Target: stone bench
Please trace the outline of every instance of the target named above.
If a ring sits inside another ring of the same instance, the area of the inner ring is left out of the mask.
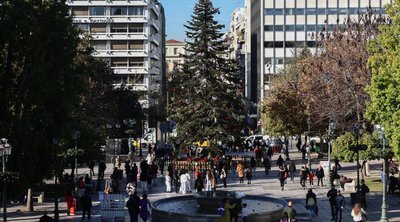
[[[33,192],[32,195],[32,200],[33,202],[42,203],[44,202],[44,192]]]
[[[355,188],[355,184],[354,179],[353,181],[349,183],[345,183],[344,186],[344,192],[349,193],[354,193],[356,192]]]

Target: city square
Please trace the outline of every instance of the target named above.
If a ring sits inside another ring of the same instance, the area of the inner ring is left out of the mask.
[[[116,221],[191,221],[255,221],[295,222],[300,221],[381,221],[400,221],[400,150],[399,113],[400,99],[399,62],[400,0],[236,0],[232,1],[212,0],[5,0],[0,3],[1,50],[0,55],[0,121],[1,199],[2,221]]]

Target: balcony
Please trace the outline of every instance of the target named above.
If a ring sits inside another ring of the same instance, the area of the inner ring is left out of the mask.
[[[154,26],[158,32],[160,29],[160,24],[161,24],[159,20],[151,19],[148,21],[148,24]]]
[[[146,34],[144,33],[89,33],[92,37],[93,39],[98,40],[146,40],[148,39]]]
[[[147,52],[146,54],[145,50],[96,50],[96,53],[95,51],[94,56],[101,57],[147,57]]]
[[[153,2],[150,4],[149,3],[149,7],[152,11],[153,9],[153,11],[159,18],[160,14],[159,9],[157,5]]]
[[[86,5],[95,6],[103,6],[107,5],[120,6],[130,5],[135,6],[146,6],[147,4],[145,1],[141,0],[67,0],[66,3],[67,5],[82,6],[88,6]]]
[[[152,58],[154,58],[158,60],[160,59],[160,54],[158,49],[151,49],[149,53],[149,57]]]
[[[116,74],[148,74],[148,69],[145,67],[111,67],[113,70],[115,75]]]
[[[159,45],[160,39],[160,35],[158,34],[152,34],[154,35],[150,35],[149,40],[150,41],[152,41],[158,45]]]
[[[87,15],[85,16],[74,16],[73,19],[73,23],[128,23],[126,22],[133,23],[146,23],[147,19],[143,16],[145,15],[132,15],[112,16],[108,15],[96,16]]]
[[[135,84],[119,83],[114,83],[113,86],[114,89],[120,88],[124,87],[122,88],[130,90],[135,91],[148,91],[148,86],[145,84]]]

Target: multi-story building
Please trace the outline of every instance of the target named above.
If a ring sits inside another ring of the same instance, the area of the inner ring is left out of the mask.
[[[166,41],[166,67],[167,73],[169,73],[173,72],[175,68],[184,63],[185,48],[186,44],[183,42],[172,39]]]
[[[90,36],[91,44],[95,50],[94,56],[106,59],[109,63],[114,72],[113,77],[113,84],[115,88],[122,87],[138,92],[139,96],[139,101],[143,108],[149,108],[161,104],[160,100],[162,92],[165,91],[163,84],[165,76],[165,60],[164,55],[165,39],[165,22],[164,13],[162,5],[155,0],[67,0],[74,23]]]
[[[269,80],[293,58],[295,50],[307,46],[311,51],[315,51],[315,37],[317,33],[323,30],[331,31],[338,26],[343,25],[344,20],[348,18],[357,20],[361,15],[366,14],[369,8],[375,13],[384,13],[384,4],[391,4],[393,0],[266,0],[258,1],[246,0],[247,18],[249,22],[247,35],[251,42],[247,46],[250,53],[247,65],[246,83],[249,99],[255,103],[258,103],[264,99],[269,88]]]

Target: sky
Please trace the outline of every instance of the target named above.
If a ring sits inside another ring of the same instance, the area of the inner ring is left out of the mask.
[[[184,24],[187,24],[187,21],[191,19],[193,12],[194,5],[199,1],[197,0],[158,0],[163,6],[165,11],[166,23],[166,40],[170,39],[174,39],[182,42],[185,38],[185,29]],[[221,30],[224,32],[229,31],[230,19],[232,12],[237,8],[244,7],[244,0],[212,0],[213,6],[220,9],[220,14],[216,16],[216,20],[221,23],[225,25],[225,29]]]

